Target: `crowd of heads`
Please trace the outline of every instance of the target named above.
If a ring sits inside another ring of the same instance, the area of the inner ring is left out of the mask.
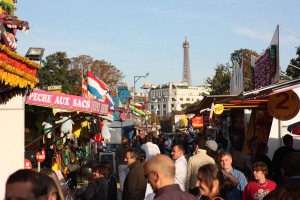
[[[200,194],[210,199],[219,196],[225,198],[227,193],[231,190],[228,186],[235,187],[240,184],[240,180],[230,174],[233,168],[233,154],[229,151],[224,151],[218,152],[218,144],[213,140],[203,140],[203,138],[195,138],[189,143],[186,136],[180,136],[176,138],[172,136],[172,147],[169,155],[167,146],[164,144],[163,152],[146,160],[146,153],[143,149],[131,147],[126,152],[124,160],[128,166],[136,162],[140,163],[144,171],[143,176],[151,186],[154,193],[163,187],[175,184],[176,167],[174,163],[178,158],[185,157],[188,159],[192,156],[187,146],[193,144],[194,154],[197,150],[201,149],[214,160],[215,164],[211,163],[202,165],[198,169],[196,186]],[[23,169],[17,171],[9,176],[6,183],[5,199],[36,199],[41,200],[46,199],[50,200],[53,199],[62,200],[65,198],[59,181],[55,172],[49,169],[44,169],[39,173],[35,171]],[[265,199],[283,199],[288,196],[290,200],[300,194],[300,178],[300,152],[293,152],[288,154],[283,158],[282,165],[282,174],[286,180],[293,180],[267,195]],[[270,170],[268,165],[264,162],[260,161],[264,155],[268,153],[268,145],[262,142],[255,145],[254,161],[252,167],[252,172],[253,178],[248,177],[250,181],[255,181],[266,180],[269,176]],[[112,171],[110,163],[102,163],[93,167],[92,171],[95,178],[102,176],[108,179],[112,173]],[[160,137],[160,140],[156,140],[150,135],[146,135],[142,141],[147,142],[165,142],[170,137]],[[283,140],[285,146],[293,146],[293,138],[289,135],[284,135]],[[121,138],[121,146],[133,146],[127,138]]]
[[[9,176],[6,182],[5,198],[6,200],[21,199],[26,199],[49,200],[63,200],[64,198],[61,187],[57,178],[55,172],[44,170],[40,173],[32,170],[26,169],[22,169],[15,172]]]

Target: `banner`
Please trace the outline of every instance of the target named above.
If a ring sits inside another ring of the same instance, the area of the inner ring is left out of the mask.
[[[107,115],[109,111],[109,106],[107,103],[97,100],[85,97],[64,94],[45,91],[37,89],[34,89],[26,98],[25,103],[28,104],[38,105],[41,106],[55,108],[61,108],[70,110],[74,111],[78,111],[90,113],[94,113],[103,115]]]
[[[254,74],[254,81],[255,89],[256,89],[270,85],[279,82],[279,76],[280,72],[279,65],[279,26],[277,26],[272,38],[271,42],[269,46],[259,57],[255,62],[253,66]]]

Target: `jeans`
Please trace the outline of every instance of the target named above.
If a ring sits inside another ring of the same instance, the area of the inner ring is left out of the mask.
[[[118,165],[118,170],[119,180],[120,186],[120,190],[123,191],[123,187],[125,179],[125,176],[126,178],[128,172],[128,168],[127,165],[123,164],[125,165]]]

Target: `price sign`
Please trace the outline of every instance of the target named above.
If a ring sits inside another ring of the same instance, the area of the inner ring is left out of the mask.
[[[30,160],[26,159],[24,159],[24,169],[32,169],[32,164]]]
[[[36,152],[36,158],[38,162],[43,162],[45,160],[46,154],[44,148],[42,148],[42,149]]]
[[[196,116],[192,118],[192,127],[195,128],[203,128],[203,116]]]
[[[276,94],[269,96],[268,101],[268,110],[270,114],[270,115],[279,120],[285,121],[293,118],[298,114],[299,110],[299,98],[297,94],[292,90]]]
[[[218,115],[222,114],[222,113],[224,110],[224,106],[221,104],[215,104],[213,108],[214,113]]]

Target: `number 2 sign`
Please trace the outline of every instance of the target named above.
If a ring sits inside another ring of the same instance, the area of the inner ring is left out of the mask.
[[[272,116],[277,119],[280,120],[284,121],[289,120],[293,118],[298,114],[299,110],[299,98],[297,94],[292,90],[276,94],[269,96],[268,101],[268,110],[271,115]]]

